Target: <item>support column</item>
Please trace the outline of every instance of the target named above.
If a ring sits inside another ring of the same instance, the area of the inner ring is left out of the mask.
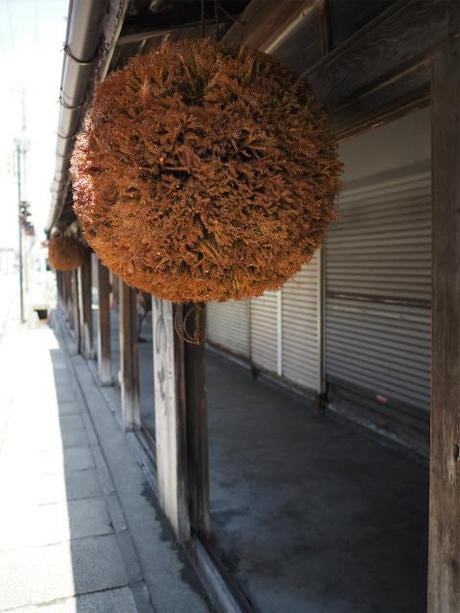
[[[205,537],[209,535],[210,526],[209,515],[209,471],[208,448],[208,425],[206,379],[205,348],[204,341],[199,345],[184,342],[184,356],[186,395],[188,459],[191,525],[194,533]],[[189,325],[197,326],[202,331],[200,335],[204,338],[205,322],[205,309],[199,309],[194,316],[188,317]],[[184,316],[194,305],[187,304],[183,306]],[[189,333],[194,336],[195,330],[188,329]]]
[[[73,272],[63,272],[64,277],[65,291],[65,307],[66,313],[69,323],[70,328],[74,329],[73,315],[72,296],[72,278]]]
[[[56,281],[57,302],[57,306],[61,308],[63,307],[64,300],[63,299],[63,273],[60,271],[56,271],[55,275]]]
[[[92,307],[92,275],[91,252],[87,249],[83,265],[79,268],[80,302],[81,342],[81,348],[83,355],[87,358],[91,358],[94,356],[93,343],[93,330]]]
[[[112,382],[112,366],[111,343],[110,303],[110,294],[109,271],[98,259],[98,309],[98,316],[99,320],[97,346],[98,373],[101,385],[110,385]]]
[[[433,291],[432,314],[432,390],[431,413],[430,481],[429,551],[428,613],[455,613],[460,611],[460,170],[460,39],[452,37],[434,56],[432,79],[432,168],[433,190]]]
[[[139,390],[138,335],[136,300],[136,291],[119,280],[119,293],[120,335],[121,390],[122,404],[122,416],[125,431],[137,430],[141,427]]]
[[[154,373],[157,473],[160,502],[179,540],[186,541],[193,534],[207,535],[209,528],[209,510],[207,414],[204,361],[204,345],[196,346],[185,343],[174,330],[174,320],[183,321],[188,305],[176,305],[153,297],[152,304],[154,355]],[[200,326],[205,322],[201,319]]]
[[[71,276],[71,308],[73,328],[74,333],[77,352],[80,353],[81,351],[81,338],[80,315],[80,310],[79,303],[80,305],[79,295],[78,270],[74,270],[69,273]]]
[[[113,297],[114,300],[116,305],[119,306],[119,293],[120,283],[118,277],[112,272],[110,272],[110,281],[112,289]]]

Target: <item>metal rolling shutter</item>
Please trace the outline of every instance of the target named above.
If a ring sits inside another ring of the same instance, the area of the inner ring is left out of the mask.
[[[339,221],[333,225],[328,235],[326,250],[326,372],[328,380],[355,384],[369,391],[371,395],[382,403],[400,402],[426,411],[429,407],[431,264],[431,185],[429,172],[407,172],[385,180],[367,179],[366,184],[344,191],[339,200]]]
[[[280,298],[280,292],[275,292],[271,291],[255,299],[251,300],[250,315],[251,313],[251,358],[255,365],[275,373],[279,372],[278,339],[279,327],[278,314],[279,312],[278,305]]]
[[[209,341],[236,354],[249,357],[255,366],[274,374],[281,375],[298,385],[319,392],[321,364],[320,356],[319,297],[319,257],[317,253],[311,262],[285,284],[282,290],[277,292],[266,292],[263,296],[249,301],[221,303],[208,303],[207,308],[207,336]]]
[[[320,391],[320,341],[319,298],[319,253],[317,252],[311,262],[304,266],[302,270],[286,283],[282,290],[282,367],[283,375],[297,384],[316,391]]]
[[[206,308],[207,336],[209,341],[243,357],[249,358],[249,301],[231,301],[226,303],[212,302],[208,303]]]

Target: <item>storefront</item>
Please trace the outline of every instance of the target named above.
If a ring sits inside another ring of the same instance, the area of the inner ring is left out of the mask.
[[[317,97],[329,110],[344,164],[344,184],[338,203],[338,217],[320,251],[282,289],[249,301],[208,304],[206,312],[208,351],[208,394],[206,390],[206,354],[204,344],[187,344],[174,325],[194,309],[195,332],[204,330],[204,313],[197,306],[154,299],[152,317],[153,384],[146,385],[155,396],[155,447],[158,496],[166,516],[197,568],[216,607],[223,610],[272,610],[305,610],[314,604],[320,610],[377,610],[423,610],[427,583],[429,613],[458,611],[460,575],[454,561],[459,552],[458,489],[458,232],[459,82],[458,11],[454,2],[419,0],[371,3],[250,1],[233,4],[222,1],[227,15],[217,32],[226,45],[246,43],[283,60],[310,81]],[[112,0],[101,25],[105,44],[97,46],[97,66],[71,110],[82,120],[81,99],[110,71],[123,67],[131,56],[149,52],[166,39],[217,34],[214,11],[197,3],[130,3]],[[119,300],[121,413],[124,430],[142,431],[135,292],[121,283]],[[84,328],[87,297],[79,303],[76,275],[60,280],[61,300],[78,335]],[[72,217],[65,186],[60,179],[49,228],[64,229]],[[384,448],[386,443],[430,460],[430,512],[426,515],[426,469]],[[75,132],[60,132],[69,154]],[[356,434],[356,425],[384,445]],[[426,523],[430,529],[429,553],[426,557]],[[80,68],[88,72],[88,58],[81,57]],[[339,583],[342,566],[349,581]],[[363,587],[352,597],[350,585]],[[428,431],[431,418],[431,445],[428,451]],[[62,177],[62,154],[56,173]],[[408,556],[397,556],[401,545]],[[277,567],[284,573],[278,584]]]

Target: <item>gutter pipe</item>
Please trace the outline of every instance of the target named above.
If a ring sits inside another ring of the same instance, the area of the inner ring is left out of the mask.
[[[60,103],[57,137],[55,173],[51,189],[52,193],[51,208],[46,233],[50,233],[60,213],[65,195],[68,179],[68,169],[76,135],[81,121],[89,85],[97,58],[102,23],[107,4],[107,0],[70,0],[60,90],[59,105]]]

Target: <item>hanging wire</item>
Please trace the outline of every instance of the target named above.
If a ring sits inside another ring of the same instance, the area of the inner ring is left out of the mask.
[[[183,306],[183,310],[177,308],[174,319],[174,327],[175,331],[182,340],[191,344],[199,345],[204,342],[204,330],[202,313],[205,307],[204,303],[190,303]]]

